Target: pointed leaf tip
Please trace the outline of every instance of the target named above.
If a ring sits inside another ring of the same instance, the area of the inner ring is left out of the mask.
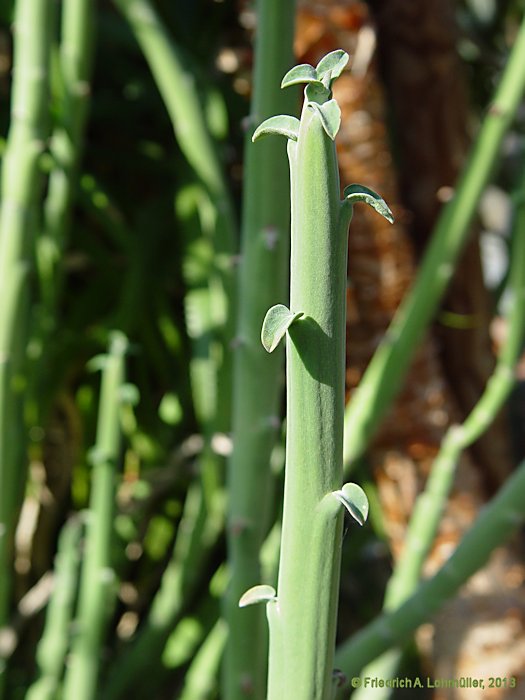
[[[369,205],[378,213],[391,223],[394,223],[394,217],[389,207],[380,195],[371,189],[359,184],[353,184],[346,187],[344,191],[344,198],[352,205],[360,201]]]
[[[276,599],[276,591],[271,585],[256,585],[245,592],[241,597],[238,604],[240,608],[245,607],[262,602],[268,602]]]
[[[369,509],[369,505],[367,497],[365,493],[361,487],[354,483],[347,483],[339,490],[332,493],[347,510],[352,517],[362,526],[367,520]]]
[[[294,313],[284,305],[278,304],[269,309],[264,319],[261,334],[261,341],[264,347],[269,353],[273,352],[289,328],[296,319],[303,315],[302,312]]]
[[[299,128],[299,120],[295,117],[287,115],[278,115],[267,119],[260,124],[252,135],[252,142],[254,142],[261,137],[271,134],[283,135],[288,138],[297,141]]]

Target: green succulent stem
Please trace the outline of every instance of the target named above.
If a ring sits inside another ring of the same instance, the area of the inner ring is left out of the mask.
[[[340,488],[342,481],[342,443],[344,392],[345,304],[348,215],[344,217],[340,202],[338,170],[334,143],[325,132],[318,114],[305,103],[297,143],[288,141],[292,189],[292,226],[290,307],[304,316],[287,331],[287,438],[283,529],[278,584],[278,623],[284,675],[269,686],[269,697],[326,698],[331,690],[332,653],[334,643],[342,532],[342,516],[318,512],[319,505],[326,495]],[[275,679],[270,665],[270,682]]]
[[[181,691],[180,700],[208,700],[214,692],[217,676],[227,637],[227,630],[224,621],[219,618],[195,655],[185,677],[184,687]]]
[[[54,700],[59,694],[66,655],[69,647],[70,631],[75,599],[78,588],[78,573],[80,561],[80,553],[79,548],[82,531],[82,524],[79,517],[66,522],[61,531],[58,544],[58,551],[55,561],[53,592],[48,606],[44,631],[37,648],[37,659],[40,673],[38,678],[28,690],[27,700]]]
[[[287,393],[287,425],[284,503],[277,595],[273,597],[266,587],[254,591],[254,600],[267,600],[270,640],[268,700],[292,697],[298,700],[326,700],[331,697],[343,520],[341,502],[359,521],[364,511],[360,488],[356,504],[352,503],[355,491],[342,486],[346,307],[347,236],[354,202],[359,199],[383,201],[368,189],[352,188],[348,197],[341,201],[338,167],[334,140],[340,123],[340,109],[331,96],[331,84],[343,69],[349,57],[341,50],[325,56],[316,68],[295,67],[284,77],[283,86],[307,81],[300,123],[290,125],[290,118],[263,123],[254,134],[254,139],[273,131],[283,135],[282,122],[291,130],[288,142],[291,183],[291,212],[290,313],[285,313],[280,305],[268,311],[263,328],[263,341],[270,351],[282,335],[286,335]],[[382,203],[385,216],[391,217],[388,207]]]
[[[49,364],[50,349],[56,344],[57,314],[63,283],[62,257],[69,233],[72,209],[77,185],[78,166],[83,152],[84,135],[90,99],[90,83],[92,71],[96,4],[89,0],[71,0],[61,5],[61,35],[58,50],[58,103],[55,122],[50,142],[50,152],[53,162],[43,209],[42,234],[36,239],[36,260],[40,291],[39,303],[36,309],[36,325],[31,343],[31,357],[43,365]],[[53,385],[56,381],[56,374],[38,371],[32,379],[36,386],[31,390],[45,414],[45,403],[54,398]]]
[[[49,49],[51,42],[52,0],[19,0],[16,4],[14,22],[15,27],[11,121],[2,163],[0,225],[0,298],[1,302],[0,325],[0,572],[0,629],[7,624],[11,589],[12,565],[10,557],[16,519],[24,489],[26,438],[23,421],[23,401],[27,380],[24,369],[28,330],[29,300],[29,274],[33,264],[33,246],[37,223],[37,207],[42,177],[39,161],[44,150],[48,124]],[[5,677],[5,665],[0,653],[0,697]]]
[[[256,123],[281,109],[293,109],[297,98],[295,90],[281,92],[278,81],[292,63],[295,2],[276,0],[258,0],[257,5],[257,28],[250,126],[246,135],[244,188],[241,245],[237,284],[237,317],[234,356],[232,429],[233,451],[228,466],[228,522],[227,535],[230,582],[224,602],[224,614],[229,629],[223,668],[223,694],[230,700],[245,698],[248,689],[253,700],[262,700],[266,697],[267,631],[263,608],[259,606],[240,611],[237,604],[242,592],[261,581],[260,549],[269,525],[271,510],[272,480],[270,456],[280,429],[279,408],[282,395],[283,351],[279,350],[269,357],[260,343],[261,322],[268,307],[283,299],[287,300],[290,204],[288,175],[283,142],[277,139],[252,145],[251,139]]]
[[[49,319],[53,317],[58,289],[56,268],[61,257],[69,224],[72,201],[76,183],[76,172],[82,149],[84,132],[89,102],[94,36],[94,4],[88,0],[71,0],[63,5],[62,14],[61,39],[59,48],[60,94],[59,117],[51,138],[50,149],[54,164],[49,180],[48,191],[44,208],[44,235],[39,239],[37,247],[40,267],[43,303],[48,307]]]
[[[127,339],[119,332],[113,332],[108,354],[101,357],[102,376],[98,416],[96,444],[90,455],[93,467],[89,510],[87,512],[85,554],[81,571],[76,635],[73,640],[70,659],[65,678],[63,700],[92,700],[97,696],[98,676],[105,631],[111,610],[116,588],[111,552],[117,468],[119,460],[121,440],[120,416],[124,397],[122,392],[125,374],[125,357],[127,350]]]

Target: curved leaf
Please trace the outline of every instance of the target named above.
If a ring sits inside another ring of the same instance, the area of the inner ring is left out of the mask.
[[[283,135],[290,139],[297,141],[299,128],[299,120],[295,117],[288,115],[278,115],[267,119],[258,126],[252,137],[252,142],[255,142],[259,138],[271,134]]]
[[[391,223],[394,222],[393,214],[388,206],[381,196],[374,191],[360,184],[353,184],[348,186],[344,190],[344,198],[352,205],[356,202],[364,202],[372,207],[377,212]]]
[[[336,135],[339,129],[341,121],[341,112],[338,104],[335,99],[332,99],[320,105],[315,102],[310,102],[308,106],[317,111],[320,116],[323,128],[331,140],[335,140]]]
[[[367,497],[365,493],[361,487],[354,483],[348,483],[343,486],[341,490],[334,491],[333,494],[347,510],[352,517],[362,526],[368,517],[369,505]]]
[[[349,60],[349,55],[344,51],[339,49],[331,52],[322,58],[317,65],[316,70],[319,79],[326,83],[325,78],[328,78],[330,83],[338,77],[340,76]]]
[[[308,64],[302,64],[295,66],[286,73],[281,83],[281,89],[295,84],[304,83],[319,82],[318,74],[315,68]]]
[[[270,353],[275,349],[293,322],[302,315],[302,312],[294,313],[284,305],[279,304],[270,308],[266,314],[263,323],[261,334],[261,341],[265,349]]]
[[[240,608],[244,607],[262,602],[267,602],[276,600],[276,591],[271,585],[256,585],[245,592],[241,597],[238,604]]]

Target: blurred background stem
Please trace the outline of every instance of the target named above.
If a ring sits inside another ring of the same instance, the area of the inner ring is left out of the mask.
[[[40,291],[39,304],[36,308],[35,326],[31,343],[31,354],[32,360],[49,366],[51,351],[57,341],[55,335],[60,325],[60,312],[59,305],[63,284],[63,260],[71,222],[72,210],[78,184],[78,168],[83,151],[85,131],[89,105],[94,43],[95,5],[91,0],[71,0],[61,4],[60,37],[57,53],[55,76],[55,119],[49,148],[52,161],[52,166],[43,210],[42,231],[36,242],[36,257]],[[53,397],[53,392],[46,384],[50,377],[50,372],[35,371],[33,379],[33,398],[41,411],[46,412],[46,405]]]
[[[506,337],[500,350],[498,362],[483,394],[474,408],[461,426],[453,426],[448,430],[430,472],[425,488],[416,501],[407,530],[404,549],[396,564],[394,571],[387,585],[383,607],[385,612],[396,610],[417,588],[426,558],[432,547],[453,481],[461,453],[484,434],[507,400],[516,381],[515,370],[523,344],[525,323],[525,201],[522,194],[525,190],[524,176],[516,191],[517,206],[513,232],[513,245],[511,249],[511,265],[508,286],[510,308],[507,315]],[[362,677],[394,678],[396,674],[402,654],[400,649],[388,651],[362,671]],[[391,689],[385,687],[375,691],[375,700],[391,697]],[[368,691],[363,686],[354,693],[356,700],[365,700]]]
[[[83,527],[79,517],[69,521],[63,526],[59,540],[55,566],[52,595],[47,609],[45,628],[37,649],[37,658],[40,676],[28,690],[27,700],[53,700],[58,696],[64,669],[66,655],[69,648],[70,630],[78,586],[78,574],[80,562],[79,548]]]
[[[26,437],[23,418],[23,400],[27,378],[25,374],[29,303],[29,274],[33,264],[33,248],[38,220],[38,201],[42,176],[39,161],[45,147],[48,125],[47,115],[52,5],[51,0],[18,0],[14,20],[16,35],[14,53],[14,70],[11,121],[2,167],[0,229],[0,529],[0,631],[8,624],[12,574],[12,549],[15,524],[23,493],[26,473]],[[0,697],[3,693],[5,674],[4,661],[0,650]]]
[[[125,357],[128,345],[127,340],[119,331],[111,336],[108,354],[95,359],[101,363],[102,373],[96,444],[90,454],[92,469],[90,505],[87,515],[85,550],[80,578],[78,611],[75,635],[72,643],[71,658],[66,671],[63,696],[65,700],[91,700],[97,697],[99,667],[106,628],[116,593],[116,582],[111,553],[117,472],[119,461],[121,442],[120,413],[124,397],[122,392],[125,373]]]
[[[196,78],[150,2],[146,0],[114,0],[115,4],[126,18],[143,53],[170,117],[178,145],[198,179],[205,187],[214,206],[214,229],[213,233],[214,267],[213,273],[214,289],[213,305],[214,321],[213,333],[221,343],[221,352],[217,362],[216,386],[210,389],[221,395],[221,421],[215,413],[215,420],[224,423],[223,429],[229,428],[229,415],[231,408],[231,358],[230,345],[233,333],[233,276],[232,261],[236,246],[237,228],[232,200],[217,151],[204,117],[204,110],[199,98]]]
[[[238,604],[241,595],[249,588],[261,582],[260,548],[270,525],[273,479],[270,467],[270,456],[280,429],[280,404],[283,388],[283,352],[279,350],[269,357],[260,341],[262,321],[267,310],[274,304],[287,302],[290,209],[289,196],[289,180],[284,142],[279,139],[267,139],[263,144],[250,142],[254,129],[269,116],[283,112],[293,114],[296,110],[297,92],[280,90],[280,81],[292,64],[295,4],[294,0],[259,0],[256,5],[257,23],[253,88],[248,126],[245,136],[241,251],[237,282],[237,324],[234,348],[233,420],[232,424],[233,450],[228,467],[228,514],[227,535],[230,581],[224,604],[224,611],[228,632],[223,672],[223,695],[231,700],[249,697],[259,700],[265,698],[267,632],[264,608],[256,605],[240,611]]]

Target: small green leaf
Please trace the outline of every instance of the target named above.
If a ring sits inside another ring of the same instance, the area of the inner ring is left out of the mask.
[[[296,84],[303,83],[320,82],[316,70],[310,64],[300,64],[289,70],[284,77],[281,84],[281,89]]]
[[[392,224],[394,220],[393,214],[388,206],[381,196],[374,191],[360,184],[353,184],[346,187],[344,191],[344,198],[352,205],[356,202],[362,201],[369,205],[382,216]]]
[[[325,78],[328,78],[329,84],[338,77],[339,77],[343,71],[349,60],[349,56],[344,50],[336,50],[331,52],[322,58],[316,67],[316,71],[319,80],[321,80],[326,84]]]
[[[263,323],[261,334],[261,341],[265,349],[270,353],[276,348],[288,329],[295,320],[303,315],[302,312],[294,313],[284,305],[279,304],[270,308],[266,314]]]
[[[252,142],[254,142],[261,137],[270,134],[274,134],[283,135],[290,139],[297,141],[299,128],[299,120],[295,117],[287,115],[278,115],[267,119],[258,126],[252,137]]]
[[[244,607],[262,602],[267,602],[276,600],[276,591],[271,585],[256,585],[244,593],[240,599],[238,604],[240,608]]]
[[[108,356],[104,354],[99,354],[88,360],[86,366],[88,370],[94,372],[105,369],[108,363]]]
[[[315,102],[310,102],[309,106],[316,111],[317,111],[321,119],[322,125],[326,133],[331,138],[329,139],[334,140],[339,129],[341,121],[341,112],[338,103],[334,98],[323,104],[320,105]]]
[[[347,510],[354,519],[362,526],[368,517],[369,505],[367,497],[365,493],[361,487],[354,483],[347,483],[339,490],[332,493]]]

